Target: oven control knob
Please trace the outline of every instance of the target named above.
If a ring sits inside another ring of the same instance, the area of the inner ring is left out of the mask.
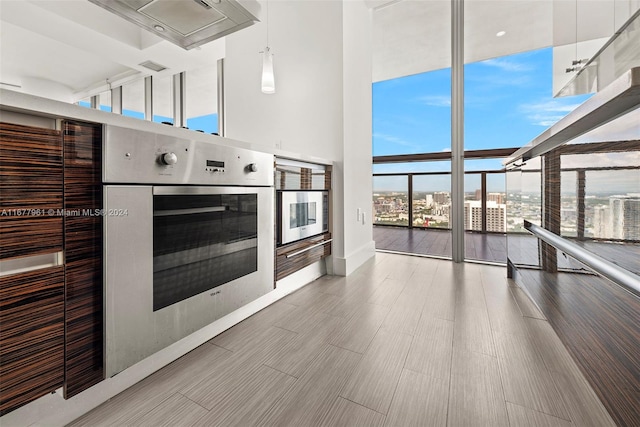
[[[172,152],[168,152],[161,155],[161,162],[166,165],[173,165],[177,163],[178,159],[176,154]]]
[[[258,170],[258,165],[256,163],[252,163],[247,166],[247,170],[250,172],[257,172]]]

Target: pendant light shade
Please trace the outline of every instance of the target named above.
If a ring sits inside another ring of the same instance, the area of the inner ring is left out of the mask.
[[[271,94],[275,93],[275,82],[273,64],[273,55],[270,51],[269,47],[266,47],[263,53],[262,85],[262,92],[266,94]]]

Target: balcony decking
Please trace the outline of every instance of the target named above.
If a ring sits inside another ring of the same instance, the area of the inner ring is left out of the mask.
[[[451,258],[451,230],[426,229],[418,228],[411,229],[403,227],[383,226],[375,225],[372,230],[377,249],[399,252]],[[484,234],[471,232],[466,232],[465,237],[465,258],[470,259],[505,264],[507,259],[506,235],[497,233]]]

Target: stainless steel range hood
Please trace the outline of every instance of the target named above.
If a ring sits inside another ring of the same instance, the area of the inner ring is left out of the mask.
[[[108,0],[89,0],[94,4],[98,5],[187,50],[247,27],[258,21],[257,17],[260,7],[256,0]]]

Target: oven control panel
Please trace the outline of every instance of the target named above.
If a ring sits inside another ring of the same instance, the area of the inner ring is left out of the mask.
[[[206,169],[204,169],[208,172],[215,173],[224,173],[225,171],[225,161],[206,160]]]
[[[220,137],[205,135],[181,129],[171,129],[172,133],[182,133],[199,139],[190,139],[120,127],[104,125],[103,159],[103,181],[107,183],[152,184],[222,185],[245,186],[273,186],[273,173],[274,155],[226,145],[234,142]]]

